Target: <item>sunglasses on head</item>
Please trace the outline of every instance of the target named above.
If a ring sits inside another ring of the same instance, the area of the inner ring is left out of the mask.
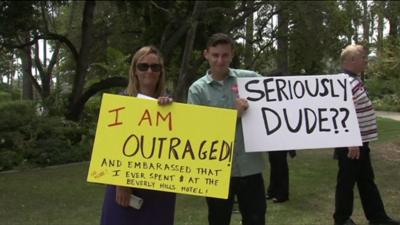
[[[162,67],[161,66],[160,64],[152,64],[142,63],[138,63],[136,67],[139,71],[145,72],[146,71],[147,71],[150,67],[153,72],[160,72]]]

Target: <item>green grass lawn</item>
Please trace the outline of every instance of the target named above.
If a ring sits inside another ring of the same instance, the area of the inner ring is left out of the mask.
[[[0,173],[0,225],[94,225],[99,223],[100,214],[104,190],[104,185],[86,183],[86,177],[89,163],[82,163],[49,168],[5,173]],[[289,159],[290,175],[290,201],[282,204],[274,204],[268,200],[267,217],[268,225],[326,225],[333,224],[332,217],[334,206],[334,193],[337,168],[336,161],[332,159],[332,149],[306,150],[298,151],[297,158]],[[380,140],[372,144],[372,159],[377,182],[388,214],[400,220],[400,122],[387,119],[379,119]],[[207,209],[204,198],[178,194],[175,225],[207,225]],[[355,203],[353,218],[360,225],[367,224],[357,193]],[[240,225],[240,214],[233,214],[231,225]],[[265,169],[266,185],[268,185],[269,169]]]

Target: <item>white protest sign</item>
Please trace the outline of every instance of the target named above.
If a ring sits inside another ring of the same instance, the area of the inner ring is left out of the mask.
[[[300,76],[238,78],[238,89],[240,97],[248,100],[249,107],[242,116],[242,121],[246,152],[270,151],[323,148],[354,146],[362,145],[359,128],[352,98],[351,86],[347,75],[343,74],[336,75]]]

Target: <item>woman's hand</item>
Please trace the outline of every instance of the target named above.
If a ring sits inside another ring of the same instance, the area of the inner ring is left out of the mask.
[[[116,202],[120,205],[124,207],[128,207],[129,205],[130,196],[132,192],[131,188],[119,186],[116,186]]]
[[[170,97],[166,96],[161,96],[163,97],[159,97],[158,100],[158,104],[161,105],[167,105],[172,103],[173,101],[174,100]]]

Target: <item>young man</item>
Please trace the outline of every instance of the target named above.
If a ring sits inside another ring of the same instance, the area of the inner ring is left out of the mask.
[[[352,225],[356,224],[350,219],[353,209],[353,193],[354,185],[357,183],[362,204],[365,215],[371,225],[400,225],[400,222],[394,220],[387,216],[377,187],[374,181],[374,174],[370,159],[370,155],[369,142],[377,139],[377,135],[376,116],[364,85],[360,78],[360,74],[367,68],[367,54],[361,45],[349,45],[341,52],[341,60],[343,72],[349,75],[350,82],[352,89],[353,97],[362,139],[363,146],[355,146],[335,149],[335,156],[338,160],[339,171],[337,177],[337,182],[335,200],[335,211],[333,216],[335,221],[335,225]]]
[[[264,167],[263,156],[259,153],[246,153],[244,147],[244,142],[240,117],[248,107],[247,100],[239,98],[237,91],[237,77],[252,77],[260,75],[252,71],[232,69],[229,66],[234,55],[234,44],[232,39],[228,36],[222,33],[218,33],[211,36],[208,41],[207,46],[203,53],[206,60],[208,61],[210,68],[205,75],[193,83],[189,89],[188,98],[188,103],[223,108],[237,109],[238,113],[232,168],[232,173],[230,182],[229,197],[227,200],[214,198],[206,198],[208,209],[208,219],[210,225],[229,225],[234,201],[234,196],[237,196],[239,207],[242,217],[242,225],[265,225],[265,220],[266,206],[264,184],[262,174]]]

